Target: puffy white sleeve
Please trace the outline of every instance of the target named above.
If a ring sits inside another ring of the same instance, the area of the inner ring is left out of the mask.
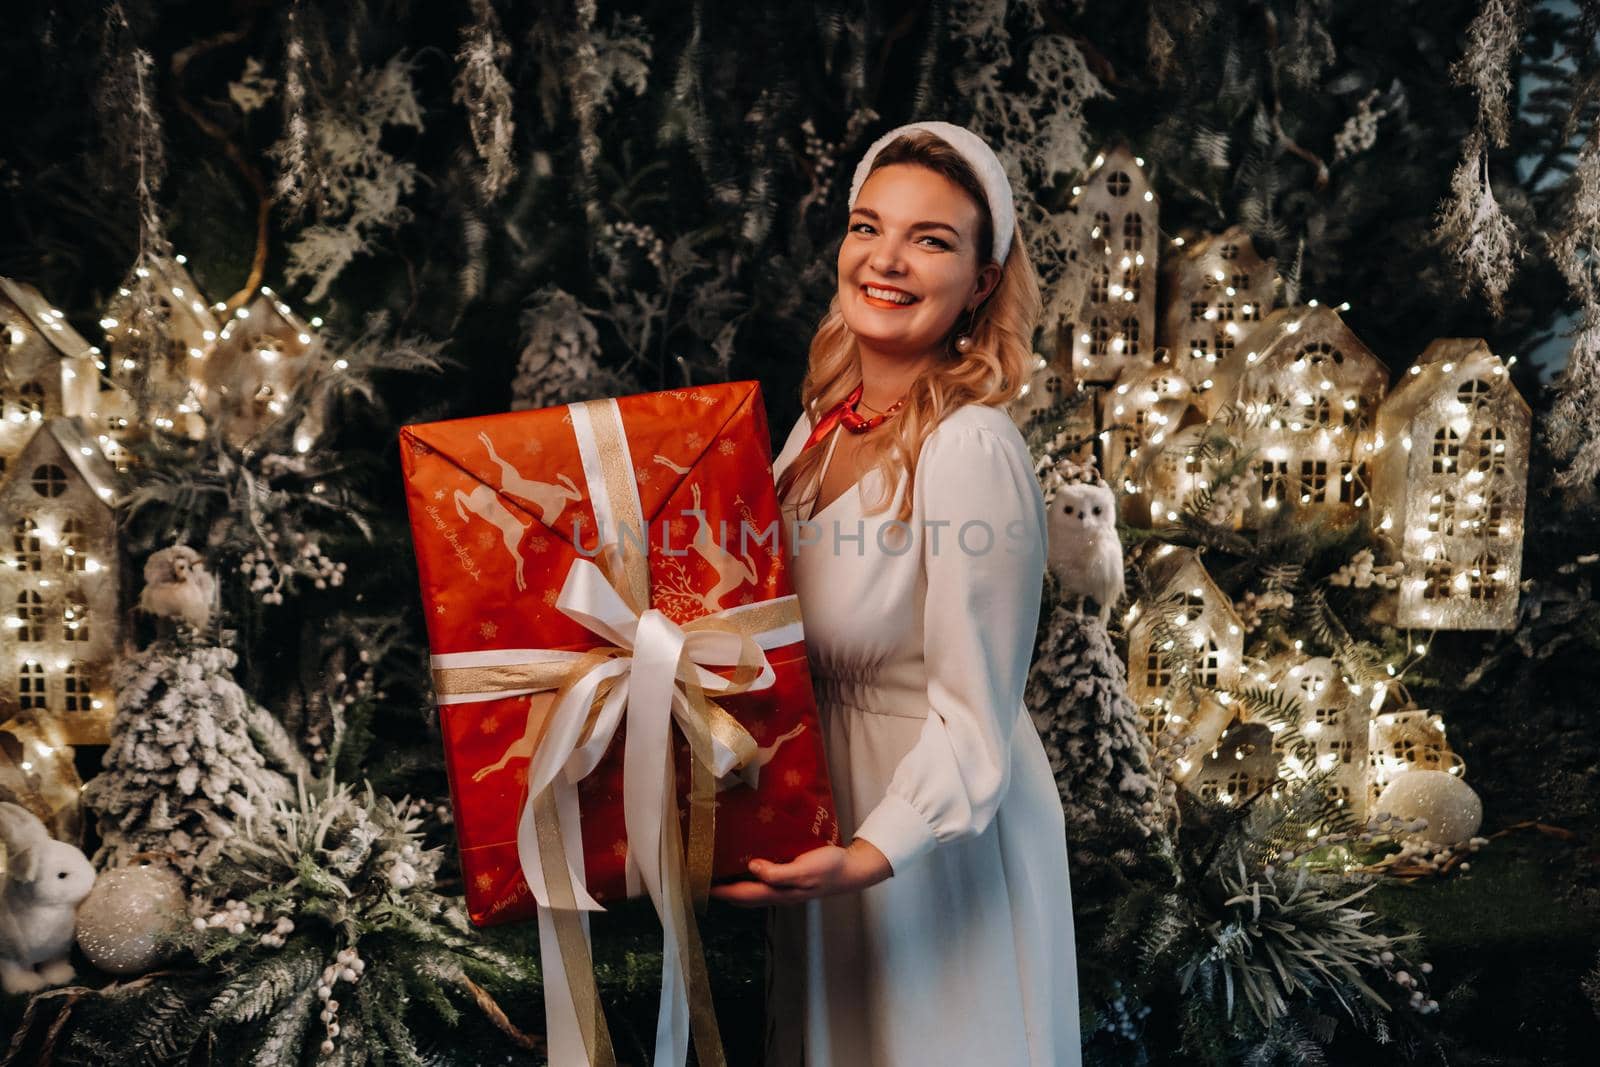
[[[918,465],[912,523],[921,522],[926,591],[923,629],[929,712],[917,741],[898,764],[883,799],[860,824],[855,835],[880,848],[897,873],[937,845],[976,836],[988,828],[1010,784],[1012,733],[1023,720],[1023,698],[1039,615],[1045,562],[1045,509],[1030,455],[1020,435],[1010,425],[999,429],[980,426],[943,427],[928,438]]]

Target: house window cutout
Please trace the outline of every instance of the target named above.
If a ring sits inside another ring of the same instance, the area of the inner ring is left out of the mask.
[[[19,705],[22,710],[37,709],[44,709],[47,705],[46,681],[43,667],[35,661],[28,661],[19,666],[18,689]]]
[[[1091,321],[1089,355],[1094,356],[1104,356],[1108,354],[1110,345],[1110,328],[1105,318],[1097,316]]]
[[[1428,531],[1450,537],[1456,533],[1457,511],[1457,503],[1453,492],[1447,490],[1440,495],[1439,502],[1428,512]]]
[[[42,497],[51,498],[59,497],[66,491],[67,481],[65,472],[56,464],[42,464],[33,470],[30,481],[35,492]]]
[[[1313,370],[1325,369],[1330,363],[1336,366],[1343,364],[1345,358],[1341,351],[1328,342],[1313,342],[1302,349],[1295,362],[1306,361]]]
[[[1280,504],[1288,502],[1289,496],[1288,465],[1286,461],[1269,461],[1260,463],[1261,479],[1261,495],[1264,503],[1270,500]]]
[[[1478,436],[1478,457],[1477,470],[1487,476],[1500,476],[1505,474],[1507,469],[1507,433],[1502,427],[1490,426],[1481,431]]]
[[[1095,214],[1095,225],[1091,232],[1091,237],[1109,242],[1111,227],[1111,220],[1109,214],[1102,211]]]
[[[1311,500],[1306,502],[1315,502],[1325,497],[1328,475],[1328,463],[1324,460],[1305,460],[1301,462],[1300,478],[1302,495],[1310,496]]]
[[[1109,299],[1109,269],[1102,264],[1094,270],[1091,280],[1090,295],[1090,302],[1101,304],[1107,303]]]
[[[42,385],[37,382],[30,381],[22,384],[17,391],[17,407],[21,414],[30,417],[43,416],[45,405],[45,392]]]
[[[1205,645],[1199,664],[1198,679],[1199,684],[1208,688],[1217,688],[1220,683],[1221,659],[1220,651],[1215,642],[1208,638]]]
[[[88,534],[83,522],[76,518],[69,518],[63,524],[60,540],[64,569],[69,572],[80,573],[87,571],[88,557]]]
[[[1130,213],[1124,218],[1123,227],[1123,246],[1125,251],[1137,251],[1142,247],[1144,231],[1142,219],[1137,213]]]
[[[64,700],[63,711],[70,713],[87,712],[92,709],[92,699],[88,682],[79,663],[69,663],[63,674],[63,694]]]
[[[13,549],[15,556],[13,565],[17,570],[37,572],[41,570],[43,561],[42,544],[37,525],[31,518],[21,518],[13,527]]]
[[[1457,388],[1457,398],[1465,407],[1474,408],[1487,403],[1491,390],[1490,382],[1480,378],[1471,378],[1462,382]]]
[[[1172,673],[1171,664],[1159,649],[1151,648],[1148,652],[1146,658],[1146,687],[1153,689],[1164,689],[1172,683]]]
[[[18,642],[40,642],[44,640],[45,622],[45,614],[42,598],[39,593],[29,590],[24,590],[17,595],[15,621],[9,625],[15,630]]]
[[[1452,565],[1447,561],[1433,561],[1427,565],[1424,578],[1423,599],[1432,601],[1445,600],[1451,598],[1454,573]]]
[[[62,611],[62,641],[84,643],[90,640],[89,612],[87,604],[80,596],[69,596],[64,604]]]
[[[1456,466],[1461,450],[1461,439],[1450,426],[1442,426],[1434,436],[1432,448],[1432,473],[1437,474],[1451,473]]]

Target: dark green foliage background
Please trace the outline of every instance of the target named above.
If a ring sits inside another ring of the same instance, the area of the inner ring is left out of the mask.
[[[1019,61],[1040,31],[1071,35],[1112,95],[1087,107],[1090,145],[1125,139],[1147,159],[1168,236],[1245,223],[1302,297],[1353,304],[1346,321],[1397,374],[1435,336],[1485,336],[1500,354],[1524,354],[1515,379],[1538,413],[1549,404],[1530,353],[1560,353],[1573,307],[1546,245],[1567,210],[1572,157],[1594,122],[1594,5],[1536,4],[1526,23],[1511,146],[1490,156],[1498,196],[1530,248],[1501,318],[1463,292],[1431,228],[1477,104],[1449,75],[1478,5],[1454,0],[1373,5],[1296,0],[1147,0],[1137,3],[1040,4],[1041,31],[1014,5],[1007,23]],[[356,260],[318,307],[332,335],[355,336],[369,312],[388,311],[395,333],[447,340],[448,374],[380,377],[381,407],[348,404],[325,451],[375,532],[370,541],[330,526],[324,550],[352,564],[349,584],[268,608],[232,587],[243,686],[270,708],[317,688],[324,636],[367,616],[398,620],[400,637],[384,647],[385,700],[356,708],[343,766],[388,791],[443,795],[395,446],[398,425],[506,409],[526,299],[547,284],[604,308],[563,69],[537,45],[536,29],[570,30],[573,5],[548,1],[496,5],[512,57],[519,178],[498,201],[483,200],[463,109],[450,98],[466,4],[387,1],[317,6],[367,65],[409,53],[426,128],[389,130],[383,147],[419,167],[411,220]],[[738,327],[730,377],[760,379],[776,435],[793,424],[809,336],[827,303],[850,170],[867,142],[895,122],[934,117],[977,124],[954,80],[963,63],[959,6],[949,3],[602,3],[599,22],[638,14],[654,40],[649,90],[640,98],[623,92],[601,117],[592,197],[604,219],[650,224],[669,244],[682,237],[710,265]],[[1595,876],[1600,797],[1600,625],[1587,564],[1569,566],[1600,543],[1594,498],[1550,489],[1557,458],[1540,451],[1533,464],[1522,623],[1514,634],[1441,634],[1412,695],[1443,714],[1495,830],[1529,819],[1563,826],[1575,840],[1518,830],[1446,884],[1383,888],[1373,900],[1427,936],[1447,1010],[1409,1053],[1467,1063],[1579,1062],[1600,1036],[1595,1005],[1579,988],[1600,947],[1600,880]],[[36,284],[88,336],[137,248],[130,176],[103,166],[104,132],[91,100],[102,66],[103,4],[10,2],[0,43],[0,273]],[[237,170],[176,106],[178,93],[228,128],[230,137],[271,181],[267,149],[283,132],[279,101],[244,117],[227,104],[227,87],[252,55],[280,77],[285,2],[127,2],[134,37],[153,54],[170,169],[160,196],[171,238],[212,300],[243,285],[254,244],[254,199]],[[716,909],[709,925],[729,932],[713,949],[729,1042],[745,1063],[760,1043],[760,926],[755,917]],[[648,1035],[653,1007],[647,938],[624,923],[601,940],[608,999],[622,1032]],[[643,390],[669,387],[712,367],[711,332],[693,319],[684,293],[647,361],[631,368]],[[830,197],[801,218],[795,208],[812,185],[799,124],[809,118],[826,141],[843,139],[851,115],[869,107],[880,117],[839,148]],[[1390,108],[1372,148],[1334,164],[1332,139],[1370,89]],[[1157,1062],[1182,1062],[1173,999],[1151,1019],[1144,1050]],[[242,38],[197,60],[179,86],[170,69],[175,52],[230,30]],[[275,211],[266,280],[279,286],[296,221]],[[1390,1052],[1335,1043],[1330,1061],[1372,1064]],[[538,1026],[535,993],[505,999],[518,1021]],[[1151,44],[1155,27],[1175,42],[1163,76]],[[621,362],[617,335],[600,323],[602,348]],[[1287,145],[1328,163],[1327,180]],[[1255,573],[1246,561],[1230,591],[1241,592]],[[479,250],[463,237],[476,224],[487,237]],[[8,997],[4,1018],[14,1024],[23,1006]]]

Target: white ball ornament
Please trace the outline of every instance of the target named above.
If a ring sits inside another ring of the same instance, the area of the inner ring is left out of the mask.
[[[87,897],[79,904],[76,920],[76,939],[88,961],[100,970],[115,975],[134,975],[150,970],[164,959],[163,938],[186,919],[187,901],[177,874],[162,864],[139,864],[102,871]]]
[[[1481,800],[1472,788],[1455,775],[1443,771],[1423,770],[1408,770],[1397,775],[1382,792],[1376,804],[1377,811],[1407,825],[1406,837],[1416,837],[1446,847],[1464,845],[1476,834],[1482,823],[1483,809]],[[1425,819],[1426,826],[1417,827]]]

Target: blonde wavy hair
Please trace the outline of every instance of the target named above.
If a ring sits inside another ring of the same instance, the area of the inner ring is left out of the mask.
[[[906,488],[896,519],[910,520],[917,460],[924,442],[944,417],[968,403],[1002,406],[1016,397],[1027,381],[1033,358],[1032,341],[1043,308],[1037,280],[1019,227],[995,288],[973,314],[971,334],[974,343],[966,353],[958,353],[952,342],[961,320],[945,339],[946,357],[919,376],[909,389],[902,407],[881,429],[870,434],[857,455],[862,478],[875,467],[883,472],[885,492],[865,513],[870,515],[888,509],[900,472],[906,473]],[[802,404],[813,423],[848,397],[862,379],[854,334],[844,321],[836,291],[809,347],[807,371],[801,386]],[[913,163],[945,176],[966,191],[979,208],[978,246],[981,264],[993,261],[993,220],[982,186],[963,157],[944,140],[927,131],[913,131],[887,144],[874,160],[871,172],[892,164]],[[818,478],[818,489],[795,507],[811,507],[820,488],[820,472],[827,448],[820,444],[799,453],[776,483],[778,499],[788,502],[795,489]]]

